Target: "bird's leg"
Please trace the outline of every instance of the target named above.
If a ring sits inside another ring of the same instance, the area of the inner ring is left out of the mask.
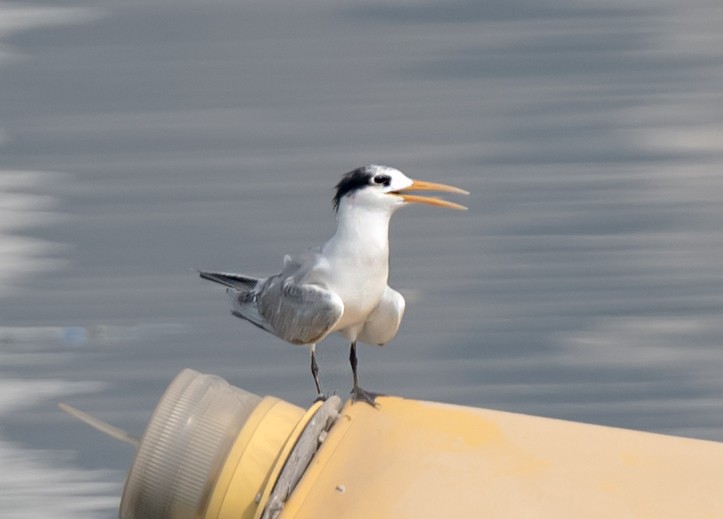
[[[326,400],[326,396],[321,392],[319,377],[319,369],[315,353],[315,344],[310,345],[311,367],[311,371],[314,381],[317,393],[317,395],[314,401],[322,401]]]
[[[358,380],[357,367],[358,361],[356,353],[356,341],[352,341],[350,348],[350,354],[349,359],[351,366],[353,374],[353,387],[355,388],[359,387],[358,384]]]
[[[352,341],[350,348],[349,360],[351,365],[353,376],[353,387],[351,393],[353,402],[362,401],[374,407],[377,406],[375,399],[380,394],[366,391],[359,386],[358,379],[357,368],[356,341]]]

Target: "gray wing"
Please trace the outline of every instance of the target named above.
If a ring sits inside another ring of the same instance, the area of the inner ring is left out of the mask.
[[[314,344],[325,337],[344,312],[344,303],[337,294],[325,289],[320,284],[324,277],[326,265],[318,250],[311,249],[299,254],[285,257],[281,274],[257,281],[253,288],[239,286],[227,289],[232,301],[234,315],[247,320],[282,339],[295,344]]]
[[[296,344],[313,344],[324,338],[343,314],[344,304],[338,295],[319,286],[311,284],[295,283],[292,277],[275,276],[268,279],[256,297],[256,306],[259,314],[272,329],[272,333],[289,342]]]
[[[363,342],[370,344],[383,345],[393,339],[397,332],[404,314],[405,306],[405,301],[402,295],[398,292],[387,286],[379,303],[376,308],[372,311],[359,335],[358,339]]]

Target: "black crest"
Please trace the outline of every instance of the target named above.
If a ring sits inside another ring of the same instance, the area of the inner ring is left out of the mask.
[[[373,169],[369,166],[364,166],[353,170],[345,174],[336,186],[336,192],[333,198],[333,206],[335,211],[338,211],[339,205],[342,198],[346,195],[357,190],[369,185],[374,174]]]

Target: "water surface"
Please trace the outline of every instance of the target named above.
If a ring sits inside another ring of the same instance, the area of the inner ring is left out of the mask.
[[[280,268],[282,256],[324,241],[333,231],[332,188],[342,173],[369,162],[393,165],[415,178],[445,182],[471,190],[467,214],[426,207],[406,207],[393,218],[391,284],[407,296],[407,314],[397,337],[387,348],[359,350],[363,384],[387,393],[723,441],[723,205],[723,97],[723,8],[716,2],[510,2],[277,3],[87,1],[0,4],[0,464],[0,509],[3,517],[114,517],[131,451],[60,414],[55,405],[61,399],[139,435],[165,386],[183,367],[219,374],[240,387],[307,406],[314,394],[306,353],[229,316],[222,290],[196,278],[193,267],[267,274]],[[332,336],[319,347],[323,384],[345,396],[351,384],[344,340]]]

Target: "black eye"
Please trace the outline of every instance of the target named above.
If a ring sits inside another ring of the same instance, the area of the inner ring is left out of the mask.
[[[373,177],[373,183],[383,185],[387,187],[390,185],[391,181],[391,177],[387,175],[383,175],[381,174]]]

